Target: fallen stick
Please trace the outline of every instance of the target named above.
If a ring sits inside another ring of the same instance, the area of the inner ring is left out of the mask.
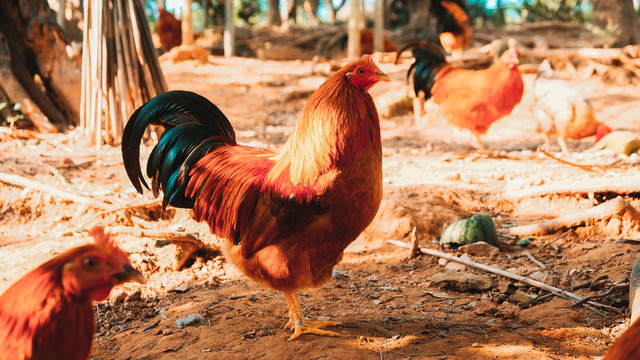
[[[45,193],[57,198],[105,210],[111,210],[112,206],[97,200],[91,198],[70,193],[60,190],[52,186],[17,175],[0,172],[0,181],[13,186],[32,189]]]
[[[615,290],[623,288],[627,288],[629,285],[629,283],[621,283],[612,286],[605,292],[587,296],[585,297],[581,300],[571,305],[572,307],[576,307],[581,305],[590,300],[595,298],[599,298],[607,296],[614,292]]]
[[[611,216],[615,214],[621,214],[626,211],[628,212],[640,222],[640,215],[637,210],[624,200],[622,197],[619,196],[614,199],[605,202],[589,209],[565,215],[560,216],[554,219],[544,221],[534,224],[513,227],[509,228],[509,235],[526,236],[543,234],[555,232],[559,230],[583,225],[589,221],[593,221]]]
[[[528,188],[505,192],[501,196],[506,200],[516,201],[526,197],[542,196],[561,193],[571,194],[600,193],[611,193],[624,194],[640,192],[640,177],[636,176],[617,178],[605,177],[593,179],[586,179],[582,181],[570,180],[551,183],[539,186],[528,187]]]
[[[593,168],[596,168],[601,171],[604,170],[602,166],[598,165],[586,165],[574,163],[563,159],[559,158],[543,149],[539,149],[538,152],[539,151],[546,156],[555,160],[563,164],[579,168],[586,171],[592,172],[596,172],[597,171]]]
[[[524,251],[523,254],[531,261],[538,266],[543,269],[546,269],[546,265],[545,265],[534,257],[529,251]]]
[[[469,259],[461,258],[435,250],[424,248],[419,248],[422,253],[447,259],[448,260],[457,262],[479,269],[499,275],[548,291],[556,295],[575,302],[583,300],[585,298],[570,292],[535,280],[493,267],[483,264],[481,264]],[[622,311],[614,307],[592,301],[586,301],[586,304],[605,309],[619,313]],[[410,248],[410,244],[395,240],[387,240],[389,243],[406,248]],[[604,314],[598,312],[599,314],[604,315]]]

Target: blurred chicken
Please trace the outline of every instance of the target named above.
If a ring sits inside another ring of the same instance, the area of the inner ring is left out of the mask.
[[[546,60],[540,64],[535,82],[534,91],[535,100],[534,105],[534,117],[538,125],[538,129],[546,135],[546,142],[544,146],[547,152],[550,148],[550,135],[555,135],[563,153],[569,153],[565,140],[567,138],[576,140],[595,135],[597,142],[605,135],[612,131],[609,127],[596,120],[590,102],[576,89],[570,86],[564,81],[557,79],[548,61]]]
[[[434,45],[423,42],[416,42],[408,45],[398,51],[397,58],[398,60],[402,51],[408,48],[413,48],[412,52],[415,60],[407,72],[407,79],[413,74],[413,84],[416,97],[414,104],[414,111],[417,122],[423,110],[425,101],[431,97],[440,108],[448,122],[461,128],[470,130],[476,138],[478,148],[484,150],[485,148],[480,138],[494,122],[509,114],[520,101],[523,93],[524,85],[521,74],[518,69],[518,56],[514,45],[510,46],[494,64],[487,69],[479,70],[470,70],[458,68],[448,64],[442,51]]]
[[[472,29],[470,20],[466,12],[464,0],[443,1],[439,0],[434,0],[431,4],[431,13],[436,17],[440,43],[447,52],[451,53],[454,58],[460,58],[464,48],[470,44],[473,37]]]
[[[156,23],[156,30],[158,34],[161,48],[164,52],[167,52],[173,48],[181,45],[182,39],[182,34],[181,21],[176,18],[173,14],[161,8],[159,11],[159,17]]]
[[[611,346],[602,360],[633,360],[640,359],[640,321],[635,320],[623,334],[619,336]]]
[[[362,29],[360,33],[361,39],[361,55],[374,53],[374,34],[372,30],[368,29]],[[394,52],[397,50],[397,46],[390,40],[384,37],[383,42],[383,52]],[[345,34],[338,40],[341,50],[345,50],[348,45],[348,36],[349,35]]]
[[[105,300],[114,286],[131,280],[144,283],[143,275],[131,266],[127,254],[118,247],[100,227],[94,227],[90,232],[96,242],[71,249],[51,259],[30,272],[20,279],[0,296],[0,360],[87,360],[95,330],[92,302]]]

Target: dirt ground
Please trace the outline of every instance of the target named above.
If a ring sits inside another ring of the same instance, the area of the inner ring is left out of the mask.
[[[535,191],[552,185],[573,189],[599,181],[611,187],[638,179],[638,156],[618,156],[608,153],[578,154],[593,144],[593,138],[567,142],[574,153],[562,156],[573,163],[603,165],[591,171],[562,163],[535,151],[544,140],[531,117],[530,75],[526,75],[527,88],[522,103],[509,116],[494,124],[484,138],[489,151],[480,154],[470,144],[471,136],[439,119],[418,128],[412,124],[412,113],[382,119],[385,194],[379,214],[370,227],[347,250],[328,286],[300,293],[308,318],[338,320],[339,338],[305,335],[289,343],[284,295],[251,282],[224,260],[206,226],[192,221],[185,210],[171,210],[162,215],[151,193],[137,194],[126,177],[118,147],[88,148],[77,130],[56,136],[0,128],[0,172],[15,174],[99,201],[102,205],[73,203],[43,191],[0,183],[0,292],[42,261],[69,248],[88,241],[87,230],[97,223],[110,227],[135,264],[150,279],[146,285],[128,284],[113,290],[110,300],[97,304],[97,331],[91,357],[97,359],[578,359],[599,359],[628,322],[628,290],[624,288],[596,300],[620,310],[592,310],[557,297],[548,297],[529,306],[523,305],[522,294],[545,295],[545,291],[470,267],[463,271],[489,277],[491,290],[472,291],[436,286],[431,277],[446,267],[438,258],[426,255],[407,260],[407,250],[387,243],[391,239],[407,241],[414,226],[422,247],[441,249],[435,241],[447,224],[476,213],[491,214],[499,231],[499,252],[493,256],[470,256],[476,261],[567,288],[587,284],[573,292],[582,296],[595,295],[627,280],[633,262],[638,255],[637,242],[622,239],[639,239],[637,232],[613,231],[624,227],[598,223],[534,238],[527,249],[516,244],[518,238],[507,234],[507,228],[585,209],[618,194],[606,187],[592,196],[567,190],[545,195]],[[216,103],[235,125],[239,143],[278,148],[286,140],[304,103],[306,90],[314,90],[325,78],[326,64],[318,64],[312,74],[312,62],[281,62],[211,57],[211,64],[199,65],[192,61],[175,64],[165,60],[162,64],[170,88],[196,91]],[[597,117],[615,129],[640,131],[638,88],[607,85],[597,79],[573,80],[593,104]],[[181,271],[168,268],[172,247],[160,247],[153,238],[117,231],[124,228],[196,231],[210,245]],[[391,75],[393,82],[378,84],[372,92],[375,98],[394,88],[404,92],[407,64],[380,63],[382,70]],[[633,206],[640,206],[637,193],[622,194]],[[546,267],[539,267],[523,254],[527,250]],[[194,323],[178,327],[188,317],[197,318]],[[150,153],[150,146],[143,148],[143,160]],[[456,249],[445,249],[449,254],[460,255]],[[560,151],[555,141],[551,150]]]

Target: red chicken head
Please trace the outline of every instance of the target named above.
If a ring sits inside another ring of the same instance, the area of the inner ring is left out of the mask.
[[[62,281],[65,290],[73,294],[86,296],[92,300],[101,301],[107,297],[114,286],[131,280],[144,283],[145,279],[140,272],[132,267],[126,253],[118,247],[116,243],[110,238],[109,233],[105,233],[102,227],[96,226],[90,231],[90,235],[94,237],[95,243],[79,247],[77,256],[70,257],[68,262],[63,266]]]
[[[360,60],[354,61],[346,65],[342,70],[346,72],[345,76],[350,82],[360,90],[367,91],[379,81],[390,81],[390,77],[382,72],[377,66],[370,55],[364,54]]]
[[[596,142],[597,142],[603,137],[608,134],[612,132],[612,129],[608,126],[604,124],[600,123],[596,128]]]
[[[500,60],[501,62],[505,64],[511,69],[516,69],[519,63],[518,55],[517,50],[515,45],[511,44],[510,44],[509,48],[501,55]]]

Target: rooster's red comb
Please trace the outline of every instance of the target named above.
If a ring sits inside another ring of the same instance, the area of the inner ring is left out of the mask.
[[[96,225],[89,231],[89,235],[90,235],[94,238],[95,244],[99,246],[109,253],[113,256],[121,257],[128,261],[128,257],[127,253],[123,251],[111,237],[109,233],[104,231],[104,229],[102,226]]]

